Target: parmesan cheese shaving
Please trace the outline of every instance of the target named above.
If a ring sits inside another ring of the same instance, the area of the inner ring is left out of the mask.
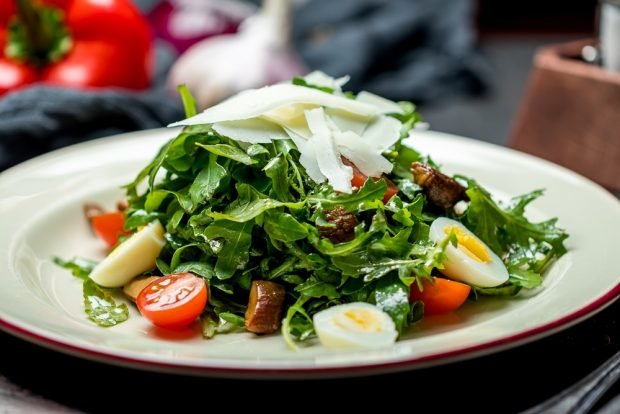
[[[365,141],[351,131],[345,132],[338,132],[334,135],[336,144],[339,151],[342,155],[350,161],[365,175],[371,177],[379,177],[384,173],[389,173],[392,169],[392,164]]]
[[[392,101],[377,95],[371,93],[366,91],[362,91],[357,95],[356,100],[357,102],[364,103],[372,106],[378,109],[381,114],[385,114],[394,113],[402,114],[403,110],[398,104]]]
[[[362,135],[362,139],[370,145],[380,151],[383,152],[397,142],[400,137],[400,133],[402,126],[401,122],[394,118],[386,116],[381,116],[374,119],[368,126]]]
[[[338,110],[329,108],[324,110],[328,116],[330,120],[334,122],[341,131],[350,131],[360,136],[362,135],[364,131],[367,127],[369,123],[368,119],[361,117],[357,117],[353,114]]]
[[[274,140],[291,139],[300,153],[300,162],[311,179],[317,183],[328,181],[335,191],[351,193],[352,168],[343,164],[342,157],[346,158],[367,176],[378,177],[392,170],[392,163],[381,155],[399,139],[402,126],[400,121],[384,114],[403,113],[402,108],[396,103],[368,92],[360,92],[354,100],[344,96],[341,87],[350,79],[346,77],[334,79],[319,71],[308,74],[304,79],[308,84],[334,89],[333,94],[309,87],[291,84],[279,84],[242,92],[206,110],[202,113],[169,126],[205,124],[212,124],[214,131],[223,136],[229,137],[243,145],[268,143]]]
[[[288,139],[289,135],[279,126],[275,124],[259,118],[252,118],[254,119],[221,122],[213,124],[213,129],[219,134],[241,142],[245,142],[253,144],[258,143],[268,143],[273,140]]]
[[[309,127],[313,134],[311,139],[315,148],[315,154],[321,173],[326,177],[334,190],[346,193],[351,193],[352,189],[351,181],[353,176],[352,168],[343,164],[339,153],[337,149],[330,129],[327,122],[323,108],[318,108],[306,111],[306,117]]]
[[[345,76],[335,79],[327,75],[321,71],[314,71],[303,77],[308,84],[331,88],[338,94],[342,94],[342,87],[350,80],[350,76]]]
[[[207,109],[202,113],[168,126],[175,126],[205,124],[253,118],[257,117],[277,108],[298,104],[307,104],[340,109],[364,117],[371,118],[383,112],[373,105],[331,94],[316,89],[290,84],[277,84],[257,89],[244,91],[218,104]]]

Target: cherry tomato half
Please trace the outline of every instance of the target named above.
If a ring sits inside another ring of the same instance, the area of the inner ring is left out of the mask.
[[[151,283],[140,292],[137,298],[136,303],[140,313],[158,327],[176,329],[187,326],[202,314],[207,302],[207,289],[204,279],[189,273],[180,273],[161,277]]]
[[[124,216],[122,212],[115,211],[98,215],[91,218],[91,224],[94,231],[100,239],[101,239],[110,247],[114,246],[117,242],[120,234],[128,234],[124,229]]]
[[[351,181],[352,186],[356,187],[361,188],[363,187],[368,177],[359,170],[356,166],[345,159],[343,159],[343,163],[352,167],[353,171],[353,177]],[[392,197],[398,193],[398,187],[387,178],[388,177],[383,176],[382,178],[386,181],[387,187],[386,193],[383,198],[383,204],[387,203]],[[380,179],[380,178],[372,178],[376,181]]]
[[[411,284],[411,293],[410,297],[411,301],[421,300],[424,304],[424,313],[428,315],[435,314],[442,314],[454,311],[460,307],[466,300],[472,287],[463,283],[441,278],[434,278],[434,283],[428,280],[423,280],[423,290],[419,291],[417,283]]]

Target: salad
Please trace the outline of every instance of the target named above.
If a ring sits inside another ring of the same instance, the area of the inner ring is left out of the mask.
[[[192,97],[181,87],[187,119],[173,124],[184,129],[160,149],[157,155],[126,187],[127,202],[109,213],[89,204],[86,211],[95,233],[113,249],[100,263],[84,259],[54,260],[82,279],[87,318],[101,326],[113,326],[129,318],[127,305],[114,296],[121,290],[154,325],[175,330],[200,320],[204,338],[233,331],[247,331],[261,335],[280,331],[290,346],[316,336],[325,347],[340,348],[387,346],[423,316],[456,311],[464,302],[486,295],[512,296],[540,285],[547,266],[567,251],[563,243],[568,236],[553,219],[534,224],[525,217],[526,206],[544,193],[540,189],[503,203],[497,201],[471,177],[445,175],[431,157],[421,154],[404,141],[424,123],[411,102],[396,103],[364,91],[356,95],[342,90],[347,78],[334,79],[318,71],[291,82],[245,91],[197,115]]]

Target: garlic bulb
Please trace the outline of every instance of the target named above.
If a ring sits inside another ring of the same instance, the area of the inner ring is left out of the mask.
[[[240,27],[238,33],[213,37],[196,44],[186,51],[173,66],[169,75],[169,85],[173,87],[184,82],[195,97],[199,109],[208,107],[240,91],[281,81],[302,73],[304,70],[289,46],[290,0],[265,0],[260,12],[244,21]]]

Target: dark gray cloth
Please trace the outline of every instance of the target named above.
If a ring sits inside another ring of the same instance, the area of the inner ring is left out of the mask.
[[[452,95],[477,93],[485,90],[486,66],[475,50],[474,7],[472,0],[337,0],[312,0],[296,9],[293,36],[296,48],[311,69],[320,69],[333,76],[351,75],[351,82],[346,86],[354,91],[365,89],[395,100],[409,100],[419,103],[429,102]]]
[[[109,90],[98,92],[86,92],[69,89],[35,86],[8,96],[0,101],[0,169],[39,154],[71,144],[95,138],[130,131],[161,127],[182,117],[181,104],[162,89],[143,93]]]

